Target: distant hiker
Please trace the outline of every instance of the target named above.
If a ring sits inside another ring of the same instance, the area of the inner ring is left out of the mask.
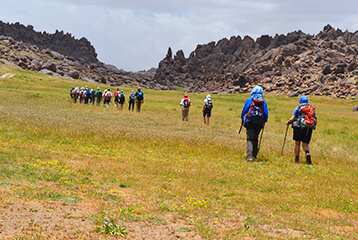
[[[95,94],[97,106],[100,106],[100,101],[101,103],[103,93],[102,92],[98,86],[97,89],[97,90]]]
[[[105,95],[106,107],[109,108],[109,103],[111,102],[112,94],[110,91],[110,89],[108,89]]]
[[[125,95],[122,89],[119,94],[119,102],[120,110],[124,109],[123,108],[123,104],[125,103]]]
[[[129,108],[128,108],[129,110],[129,112],[132,106],[132,112],[134,109],[135,95],[134,90],[132,90],[130,95],[129,96]]]
[[[80,104],[82,104],[84,101],[85,90],[84,87],[81,87],[81,89],[79,93]]]
[[[119,89],[118,87],[117,89],[114,93],[114,100],[115,108],[119,107],[118,106],[119,100],[119,92],[120,94]]]
[[[90,92],[90,104],[94,105],[95,95],[96,92],[95,92],[93,88],[92,88]]]
[[[70,91],[70,96],[73,101],[73,92],[75,88],[73,86]]]
[[[191,105],[191,102],[189,98],[188,99],[188,94],[184,94],[183,98],[182,98],[180,103],[181,107],[182,119],[182,121],[186,120],[187,122],[189,119],[189,109]]]
[[[213,106],[212,100],[210,95],[207,95],[205,100],[204,101],[204,105],[202,110],[203,114],[204,125],[205,123],[209,124],[209,120],[211,116],[211,113]]]
[[[77,96],[78,92],[78,87],[74,88],[73,89],[71,92],[71,95],[73,103],[77,103],[78,94]]]
[[[246,129],[247,141],[247,161],[252,162],[257,159],[258,149],[258,138],[261,130],[264,126],[268,119],[268,114],[269,114],[266,101],[263,98],[263,90],[261,86],[257,86],[252,89],[251,93],[251,97],[247,98],[244,105],[241,115],[242,123]]]
[[[105,108],[106,104],[106,97],[107,89],[105,89],[103,93],[103,105]]]
[[[141,92],[141,87],[138,87],[137,92],[135,94],[136,99],[135,101],[136,107],[136,111],[139,112],[140,112],[142,102],[143,104],[144,102],[144,95],[142,91]]]
[[[306,162],[308,164],[312,164],[309,145],[312,135],[313,130],[316,128],[317,118],[315,108],[313,105],[310,105],[307,97],[303,95],[299,100],[300,105],[295,108],[293,112],[292,116],[286,123],[286,125],[292,123],[293,131],[293,140],[295,140],[295,163],[299,163],[300,147],[302,141],[302,148],[305,152]]]
[[[87,86],[86,86],[84,94],[84,102],[85,104],[89,104],[90,96],[90,91]]]

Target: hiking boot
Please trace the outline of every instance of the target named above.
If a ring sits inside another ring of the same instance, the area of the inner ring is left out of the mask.
[[[297,163],[298,165],[299,161],[299,156],[296,156],[295,159],[295,163]]]
[[[253,162],[253,158],[249,158],[248,157],[247,162],[252,163]]]
[[[311,158],[310,154],[307,154],[306,157],[306,163],[310,165],[311,163],[312,165]]]

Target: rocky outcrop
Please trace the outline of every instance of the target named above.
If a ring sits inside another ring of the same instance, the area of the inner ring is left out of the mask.
[[[11,37],[0,35],[0,64],[14,64],[25,70],[35,71],[54,76],[70,79],[81,79],[90,82],[97,82],[113,86],[120,86],[120,85],[149,87],[155,73],[148,72],[134,73],[120,70],[113,66],[102,63],[97,61],[93,63],[84,62],[73,57],[64,55],[49,49],[40,50],[38,46],[16,41]],[[161,87],[158,83],[157,89],[167,89],[166,85]]]
[[[169,88],[177,86],[188,87],[187,91],[196,92],[210,92],[222,94],[249,92],[254,85],[260,85],[267,91],[290,96],[297,96],[303,94],[328,95],[341,98],[355,97],[357,93],[358,75],[357,63],[358,45],[358,33],[343,32],[328,25],[320,33],[314,36],[298,31],[283,35],[277,35],[273,37],[265,35],[255,40],[248,36],[241,38],[240,36],[209,43],[199,46],[186,59],[181,49],[173,56],[170,47],[166,56],[160,63],[154,78],[154,84],[165,85]]]
[[[40,50],[47,49],[53,50],[56,55],[52,57],[56,59],[62,60],[64,56],[69,56],[74,58],[83,62],[95,63],[98,62],[96,50],[86,38],[76,39],[68,33],[64,34],[64,32],[56,30],[54,34],[43,33],[34,31],[33,26],[29,25],[27,27],[19,23],[11,24],[0,21],[0,35],[7,36],[12,38],[16,41],[21,41],[32,45],[36,45]]]

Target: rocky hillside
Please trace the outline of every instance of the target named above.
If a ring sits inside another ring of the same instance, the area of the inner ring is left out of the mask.
[[[166,56],[160,63],[154,78],[154,83],[159,85],[189,87],[187,91],[196,92],[210,92],[222,94],[235,93],[242,93],[250,91],[254,85],[260,84],[267,91],[294,96],[302,94],[329,95],[342,98],[355,97],[357,93],[358,75],[357,63],[358,45],[358,32],[353,33],[339,30],[327,25],[320,33],[314,36],[298,31],[283,35],[277,35],[273,37],[265,35],[255,40],[248,36],[241,38],[240,36],[209,43],[204,45],[200,45],[190,54],[189,58],[185,58],[183,51],[179,51],[173,56],[170,47]]]
[[[123,85],[149,87],[154,75],[154,72],[147,72],[133,73],[120,70],[115,67],[98,61],[95,49],[88,40],[84,38],[77,40],[69,34],[64,34],[58,31],[54,34],[35,32],[32,26],[24,26],[18,23],[12,24],[6,24],[0,21],[0,64],[11,64],[21,67],[22,69],[36,71],[51,75],[72,79],[80,79],[90,82],[98,82],[114,86]]]
[[[95,63],[98,62],[97,55],[95,49],[91,44],[86,38],[76,39],[68,33],[66,34],[62,31],[57,31],[53,34],[43,33],[34,31],[34,27],[30,25],[26,27],[19,23],[11,24],[0,21],[0,35],[11,37],[16,41],[22,41],[32,45],[36,45],[40,50],[46,49],[50,49],[54,51],[58,52],[65,56],[69,56],[83,62]]]

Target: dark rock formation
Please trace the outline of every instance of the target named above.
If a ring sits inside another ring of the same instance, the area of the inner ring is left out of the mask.
[[[1,64],[14,64],[26,70],[36,71],[53,76],[66,78],[69,79],[81,79],[90,82],[98,82],[113,86],[125,85],[134,87],[139,85],[143,87],[149,88],[154,75],[153,72],[132,73],[117,69],[116,67],[96,61],[91,63],[76,59],[75,57],[63,55],[55,51],[46,48],[46,49],[41,50],[36,45],[32,45],[24,42],[15,41],[12,37],[4,36],[0,36],[0,60]],[[168,89],[167,86],[157,85],[151,88],[164,89]]]
[[[70,56],[78,60],[82,60],[83,62],[87,62],[94,63],[98,62],[96,50],[86,38],[76,39],[68,33],[64,34],[64,32],[56,30],[54,34],[43,33],[34,31],[34,27],[30,25],[26,27],[20,23],[10,24],[0,21],[0,35],[11,37],[16,41],[21,41],[32,45],[36,45],[40,50],[47,49],[47,52],[52,50],[53,58],[62,60],[63,56]]]
[[[262,85],[266,91],[293,96],[304,94],[327,95],[343,98],[350,97],[355,98],[357,91],[358,72],[357,68],[358,40],[358,33],[344,32],[327,25],[320,33],[314,36],[298,31],[283,35],[276,34],[273,38],[267,35],[260,36],[256,41],[247,35],[243,39],[239,36],[210,43],[198,46],[186,59],[181,49],[172,58],[172,51],[169,47],[167,56],[160,62],[152,84],[158,84],[165,85],[169,88],[177,86],[188,87],[187,91],[196,92],[211,92],[223,94],[232,93],[241,93],[250,91],[254,85]]]

